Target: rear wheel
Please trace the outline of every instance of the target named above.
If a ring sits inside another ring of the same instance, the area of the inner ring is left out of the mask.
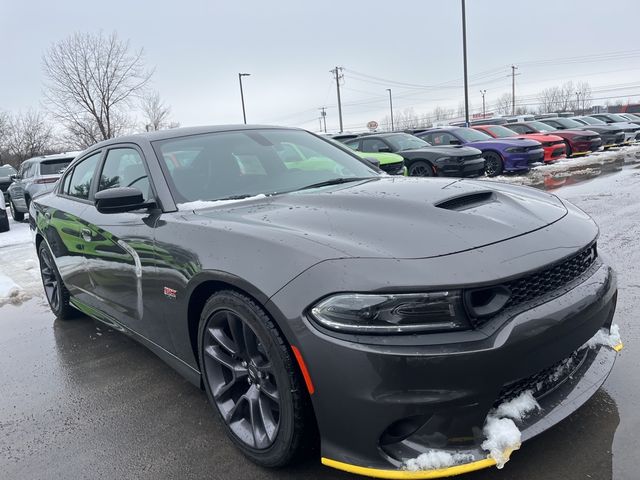
[[[408,170],[409,176],[415,176],[428,177],[435,176],[431,165],[426,162],[422,161],[415,161],[410,165]]]
[[[15,206],[13,200],[10,200],[10,209],[11,215],[14,220],[18,222],[22,222],[24,219],[24,213],[18,211]]]
[[[64,285],[51,253],[45,241],[41,241],[38,252],[41,276],[46,297],[52,311],[58,319],[68,319],[76,316],[79,314],[69,303],[70,294]]]
[[[484,154],[485,162],[485,172],[487,176],[495,176],[499,175],[503,172],[504,168],[502,159],[498,153],[492,152],[487,152]]]
[[[311,438],[310,409],[303,384],[293,362],[291,354],[279,331],[260,306],[246,296],[234,291],[222,291],[210,296],[201,315],[199,335],[199,353],[203,380],[208,397],[220,416],[228,435],[241,451],[254,462],[264,466],[273,467],[286,465],[301,455],[305,441]]]

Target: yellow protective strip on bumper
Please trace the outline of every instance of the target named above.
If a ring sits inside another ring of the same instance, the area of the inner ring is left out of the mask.
[[[577,156],[586,155],[592,152],[588,151],[585,151],[583,152],[572,152],[572,156]]]
[[[341,462],[322,457],[321,461],[323,465],[351,473],[375,478],[390,479],[433,479],[453,476],[491,467],[497,464],[494,459],[489,458],[465,464],[440,469],[416,471],[400,470],[388,470],[362,467]]]
[[[619,343],[612,347],[616,352],[620,352],[623,348],[624,346],[622,342],[619,342]]]

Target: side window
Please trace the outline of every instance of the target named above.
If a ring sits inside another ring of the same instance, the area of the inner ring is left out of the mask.
[[[360,140],[358,139],[354,139],[352,140],[351,140],[344,142],[345,145],[352,149],[357,150],[359,146]]]
[[[525,129],[520,125],[511,125],[509,128],[517,132],[517,133],[521,133],[521,134],[525,132]]]
[[[441,133],[436,133],[432,135],[432,141],[428,142],[435,146],[440,145],[450,145],[451,141],[455,139],[455,137],[448,133],[445,132]]]
[[[374,152],[372,153],[383,151],[389,151],[389,147],[382,140],[373,138],[374,139],[368,139],[364,138],[366,139],[362,139],[362,151],[365,152]]]
[[[419,138],[433,145],[433,136],[435,136],[431,133],[426,133],[428,134],[420,134]]]
[[[143,197],[145,201],[149,198],[150,183],[144,166],[144,162],[137,149],[126,147],[128,148],[115,148],[108,151],[101,174],[97,191],[120,187],[133,187],[138,189],[143,193]]]
[[[76,165],[71,175],[71,179],[69,183],[68,191],[64,192],[71,196],[82,199],[88,199],[95,171],[97,167],[101,152],[96,152],[96,153],[84,159]]]
[[[27,163],[26,162],[21,165],[20,170],[20,175],[22,179],[25,179],[30,177],[30,169],[32,164],[30,163],[31,162]]]

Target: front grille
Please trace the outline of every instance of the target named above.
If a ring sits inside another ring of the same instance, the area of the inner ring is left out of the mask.
[[[539,149],[540,147],[536,145],[531,145],[533,146],[529,146],[525,147],[525,151],[529,151]]]
[[[597,257],[597,245],[594,243],[574,255],[566,259],[539,271],[517,279],[489,288],[508,292],[509,298],[499,310],[486,317],[471,318],[471,323],[475,328],[479,328],[496,315],[504,311],[535,300],[549,293],[559,290],[586,272],[593,264]],[[488,290],[484,286],[482,290]],[[473,309],[474,305],[468,305]]]
[[[531,376],[505,385],[501,391],[493,407],[517,397],[526,391],[530,390],[536,399],[540,399],[566,381],[583,363],[588,353],[588,349],[584,348],[575,351],[569,356]]]
[[[396,162],[394,163],[386,164],[382,164],[380,165],[380,169],[387,173],[391,175],[399,175],[403,173],[403,170],[404,162]]]

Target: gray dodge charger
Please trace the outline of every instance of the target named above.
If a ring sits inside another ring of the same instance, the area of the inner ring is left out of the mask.
[[[303,130],[260,126],[225,126],[176,129],[108,140],[87,149],[68,167],[53,191],[34,200],[30,211],[45,293],[54,314],[64,320],[79,311],[133,336],[205,392],[231,440],[250,459],[263,466],[280,467],[307,455],[317,455],[326,466],[382,478],[436,478],[504,464],[513,450],[574,412],[601,386],[612,368],[621,344],[613,321],[617,292],[615,275],[597,250],[598,228],[585,213],[553,195],[528,188],[479,181],[388,176],[349,150]],[[291,148],[300,154],[292,162]]]

